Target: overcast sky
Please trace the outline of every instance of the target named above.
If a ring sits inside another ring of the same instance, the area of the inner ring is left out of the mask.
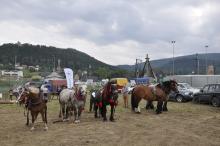
[[[205,45],[209,45],[207,53],[220,52],[220,0],[0,0],[0,44],[19,41],[22,43],[27,43],[47,45],[64,48],[73,48],[86,53],[94,57],[99,60],[112,65],[125,64],[134,64],[137,57],[144,60],[145,54],[148,53],[151,60],[173,57],[171,40],[176,41],[175,46],[175,56],[179,56],[200,53],[205,53]]]

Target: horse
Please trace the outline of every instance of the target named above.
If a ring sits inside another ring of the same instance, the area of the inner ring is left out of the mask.
[[[28,126],[29,124],[29,117],[28,102],[27,101],[28,97],[24,90],[23,90],[18,97],[16,101],[16,103],[18,103],[21,107],[21,105],[25,105],[24,108],[24,116],[27,117],[26,125]],[[26,116],[25,111],[27,111],[27,115]]]
[[[178,92],[177,85],[176,81],[172,80],[167,81],[163,82],[160,84],[158,84],[154,86],[150,86],[140,85],[136,86],[132,91],[131,97],[131,101],[132,111],[135,111],[136,113],[140,113],[140,109],[138,105],[142,98],[148,101],[147,106],[146,104],[146,109],[150,108],[153,109],[154,107],[152,103],[154,101],[158,101],[157,104],[156,114],[159,114],[163,111],[167,111],[167,103],[168,95],[171,91]],[[164,101],[164,106],[163,104]]]
[[[101,114],[102,116],[102,108],[101,110],[102,106],[102,95],[103,89],[98,89],[100,90],[97,90],[93,92],[92,93],[91,97],[90,98],[90,112],[92,108],[93,105],[94,113],[94,117],[96,118],[100,117]]]
[[[118,101],[117,102],[118,97],[118,93],[115,82],[111,81],[109,81],[109,83],[108,81],[102,90],[101,92],[100,90],[96,97],[97,99],[96,98],[95,109],[95,117],[97,117],[97,111],[99,107],[101,110],[101,114],[103,118],[103,121],[107,121],[107,119],[106,114],[107,110],[106,106],[109,105],[111,106],[111,113],[110,118],[109,120],[113,122],[114,120],[115,122],[114,115],[115,109],[117,105]]]
[[[74,111],[74,115],[75,117],[74,122],[79,124],[80,120],[81,113],[84,108],[86,100],[86,96],[85,92],[83,92],[81,88],[77,89],[77,87],[75,90],[71,89],[63,89],[60,94],[59,96],[60,110],[61,117],[64,122],[64,114],[66,119],[67,117],[68,119],[69,111]]]
[[[44,130],[48,130],[47,123],[47,107],[46,102],[43,98],[40,92],[39,88],[33,87],[27,87],[29,88],[25,90],[27,91],[23,91],[19,97],[17,101],[21,103],[25,103],[27,108],[28,113],[27,114],[27,123],[25,124],[29,125],[29,111],[31,112],[32,120],[32,124],[31,131],[33,131],[35,129],[34,124],[35,120],[36,120],[39,113],[40,113],[42,117],[42,121],[44,122]]]

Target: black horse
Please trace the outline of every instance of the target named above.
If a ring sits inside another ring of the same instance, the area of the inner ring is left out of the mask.
[[[116,86],[117,85],[113,82],[109,82],[102,88],[104,89],[99,90],[96,92],[95,103],[95,118],[99,117],[98,116],[98,109],[99,111],[99,112],[103,118],[103,121],[107,121],[107,115],[106,117],[107,110],[106,106],[110,105],[111,106],[111,110],[110,121],[114,121],[115,120],[114,117],[115,108],[118,102],[117,100],[118,98],[118,92]]]

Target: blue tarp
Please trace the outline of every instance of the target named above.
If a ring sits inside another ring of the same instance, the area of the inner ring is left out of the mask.
[[[145,77],[143,78],[134,78],[134,79],[137,85],[138,84],[149,84],[149,78]]]

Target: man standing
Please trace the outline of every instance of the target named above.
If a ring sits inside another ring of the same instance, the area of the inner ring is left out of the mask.
[[[128,108],[128,91],[129,93],[128,88],[126,84],[122,89],[123,98],[124,102],[124,107],[127,108]]]
[[[43,101],[44,99],[46,103],[48,100],[48,95],[49,91],[47,87],[45,87],[47,86],[43,84],[41,87],[41,90],[43,94]]]

